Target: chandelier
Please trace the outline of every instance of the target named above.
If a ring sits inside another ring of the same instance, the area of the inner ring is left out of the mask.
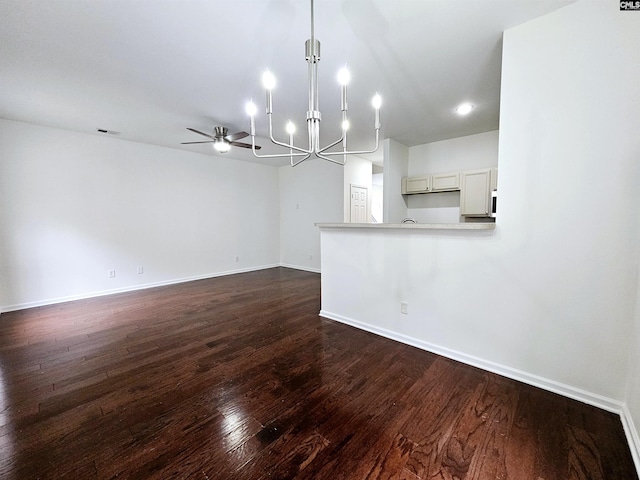
[[[376,93],[372,100],[372,104],[375,110],[375,146],[372,150],[354,151],[347,151],[347,132],[349,125],[347,114],[347,85],[350,79],[350,74],[346,68],[341,69],[338,75],[338,80],[341,85],[341,109],[342,113],[341,138],[323,147],[320,146],[320,127],[321,115],[318,104],[318,63],[320,59],[320,42],[314,36],[314,1],[311,0],[311,38],[305,42],[305,57],[308,64],[309,109],[306,115],[308,134],[308,147],[304,148],[294,145],[295,126],[290,120],[287,124],[286,130],[289,135],[289,143],[277,141],[273,135],[272,113],[273,113],[272,91],[275,86],[275,78],[272,73],[268,71],[264,73],[262,79],[266,94],[266,112],[268,120],[270,141],[276,145],[289,149],[289,153],[259,155],[256,151],[257,147],[255,141],[255,118],[257,107],[253,102],[249,102],[246,107],[246,111],[250,118],[250,130],[252,150],[255,157],[262,158],[290,157],[291,166],[295,166],[314,156],[341,165],[346,163],[347,155],[375,153],[379,146],[380,115],[381,97]],[[327,151],[338,144],[342,144],[342,151]],[[334,158],[342,155],[342,159]]]

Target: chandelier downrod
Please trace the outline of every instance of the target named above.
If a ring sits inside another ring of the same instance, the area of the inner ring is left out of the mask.
[[[311,30],[310,28],[311,34],[311,40],[312,42],[315,38],[314,33],[314,0],[311,0],[311,16],[310,14],[311,22]]]
[[[315,39],[314,26],[314,0],[311,0],[311,38],[305,42],[305,57],[308,67],[309,109],[306,115],[308,138],[308,148],[302,148],[294,145],[294,134],[295,128],[290,121],[287,125],[287,130],[289,137],[288,143],[278,141],[274,138],[272,117],[273,111],[272,91],[275,86],[275,78],[268,70],[263,76],[263,82],[266,92],[266,113],[268,120],[270,141],[274,144],[288,149],[290,153],[260,155],[256,152],[255,135],[255,122],[256,106],[251,101],[247,106],[247,112],[250,117],[250,131],[253,156],[259,158],[270,158],[289,157],[291,166],[295,166],[314,156],[343,166],[347,160],[347,155],[373,153],[379,149],[380,111],[381,102],[379,94],[375,95],[372,102],[375,110],[375,147],[371,150],[347,151],[347,132],[349,125],[347,114],[347,86],[350,76],[347,70],[343,69],[339,72],[338,77],[341,87],[342,134],[340,138],[326,146],[320,147],[320,131],[321,113],[319,109],[318,86],[318,64],[320,60],[320,41]],[[342,151],[329,152],[328,150],[341,143]],[[342,156],[341,160],[333,157]]]

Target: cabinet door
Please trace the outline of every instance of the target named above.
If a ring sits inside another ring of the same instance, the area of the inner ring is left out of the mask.
[[[402,183],[402,193],[405,194],[426,193],[431,191],[431,176],[422,176],[420,177],[407,177],[403,178]]]
[[[491,169],[481,169],[483,170],[466,171],[462,173],[461,201],[460,210],[460,215],[474,217],[486,217],[490,216],[490,205]]]
[[[435,192],[440,191],[453,191],[460,190],[460,174],[457,172],[453,173],[437,174],[432,175],[432,184],[431,191]]]

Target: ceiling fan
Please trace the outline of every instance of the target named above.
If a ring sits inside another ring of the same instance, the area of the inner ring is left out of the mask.
[[[214,136],[191,128],[186,128],[193,132],[211,139],[206,141],[192,142],[183,142],[180,144],[190,144],[213,143],[216,150],[221,153],[225,153],[229,151],[232,145],[235,146],[245,148],[252,148],[253,145],[236,141],[250,135],[245,132],[239,132],[231,134],[228,134],[228,127],[215,126],[214,131]],[[260,146],[256,145],[255,148],[260,150]]]

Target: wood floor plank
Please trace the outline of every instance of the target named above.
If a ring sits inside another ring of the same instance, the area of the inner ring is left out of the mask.
[[[529,387],[520,388],[517,408],[514,413],[514,420],[509,435],[509,441],[506,446],[505,456],[506,464],[506,478],[528,478],[540,480],[545,480],[539,474],[539,470],[537,462],[539,420],[535,417],[536,408],[535,401],[537,397],[530,394],[536,389]]]
[[[603,471],[600,455],[594,439],[592,435],[586,431],[580,428],[568,425],[567,429],[569,449],[568,468],[568,478],[571,480],[603,480],[606,478]]]
[[[442,468],[441,460],[444,454],[444,449],[453,434],[454,428],[462,410],[470,399],[473,392],[458,376],[453,374],[457,368],[449,362],[436,364],[443,366],[438,371],[438,375],[427,380],[424,397],[421,403],[416,406],[412,418],[401,430],[409,438],[416,443],[408,461],[407,468],[419,478],[430,478],[438,474]],[[414,418],[419,418],[420,422],[415,422]]]
[[[320,276],[282,267],[2,314],[0,333],[0,477],[10,479],[128,479],[165,480],[169,478],[237,480],[276,479],[350,480],[369,479],[425,480],[464,479],[564,480],[574,479],[638,480],[620,420],[616,415],[320,317]]]

